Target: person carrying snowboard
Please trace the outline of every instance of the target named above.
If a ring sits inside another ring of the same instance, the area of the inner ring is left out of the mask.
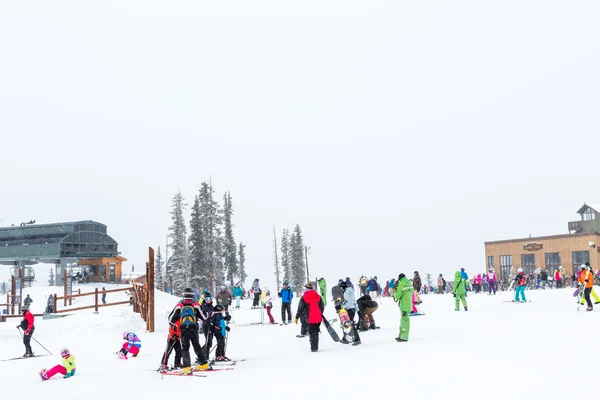
[[[123,340],[127,340],[123,345],[121,350],[117,353],[121,358],[127,360],[128,358],[127,356],[130,352],[132,355],[132,357],[137,357],[141,349],[141,341],[135,333],[125,331],[122,335]]]
[[[182,353],[182,361],[183,367],[181,371],[182,374],[191,374],[190,344],[192,346],[199,362],[194,370],[207,370],[209,367],[206,357],[199,343],[199,321],[204,321],[208,316],[201,310],[201,306],[198,303],[193,301],[194,293],[191,288],[184,289],[184,298],[174,308],[169,317],[169,322],[174,323],[180,321]]]
[[[322,277],[318,280],[319,292],[325,306],[327,305],[326,301],[327,291],[327,285],[326,281],[324,277]]]
[[[280,296],[282,302],[282,306],[281,315],[283,324],[291,323],[292,318],[291,307],[292,300],[294,296],[292,289],[289,286],[287,281],[283,281],[283,287],[279,293],[279,298]],[[287,313],[287,319],[285,318]]]
[[[167,346],[164,354],[161,360],[161,370],[168,370],[168,361],[171,354],[174,349],[175,353],[175,357],[174,368],[182,368],[183,366],[181,361],[182,357],[182,352],[180,340],[181,340],[180,321],[177,321],[173,323],[169,323],[170,326],[168,334]]]
[[[406,277],[402,272],[398,277],[394,294],[394,298],[398,303],[401,315],[399,334],[395,339],[398,342],[407,342],[408,340],[410,329],[410,314],[412,310],[412,300],[414,289],[410,281]]]
[[[29,310],[29,306],[22,306],[23,319],[17,327],[23,331],[23,342],[26,351],[23,357],[33,357],[34,355],[30,344],[32,336],[35,330],[34,321],[34,316]]]
[[[40,371],[40,375],[43,381],[45,381],[51,378],[58,373],[63,374],[63,379],[67,379],[75,375],[76,369],[75,358],[66,347],[61,350],[62,363],[55,366],[49,370],[43,369]]]
[[[356,300],[354,291],[353,287],[349,286],[347,282],[343,282],[339,285],[343,292],[343,297],[342,304],[336,304],[335,308],[338,313],[342,308],[345,309],[348,314],[349,321],[351,322],[354,339],[352,344],[353,346],[360,345],[361,341],[358,332],[354,323],[354,318],[356,314],[358,309],[358,305]],[[341,342],[348,343],[346,336],[345,334]]]
[[[468,311],[467,303],[466,298],[466,285],[467,281],[462,277],[461,271],[457,271],[454,277],[453,288],[452,293],[455,299],[455,311],[460,311],[460,303],[461,301],[465,311]]]
[[[300,300],[295,318],[295,323],[298,324],[298,320],[302,318],[306,320],[308,325],[308,330],[311,352],[317,352],[318,350],[320,326],[322,321],[322,314],[324,310],[324,303],[320,295],[314,290],[313,286],[310,282],[305,285],[305,292]]]
[[[586,265],[581,274],[579,278],[580,287],[584,290],[584,298],[587,303],[587,307],[586,311],[593,311],[593,305],[591,299],[590,294],[593,288],[594,276],[590,266]]]

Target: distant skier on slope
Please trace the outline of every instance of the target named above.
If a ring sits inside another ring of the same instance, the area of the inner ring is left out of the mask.
[[[322,321],[322,314],[324,310],[324,304],[320,295],[314,290],[313,286],[310,282],[305,285],[306,290],[299,302],[298,309],[295,318],[295,322],[297,325],[299,319],[303,318],[307,321],[311,352],[317,352],[318,350],[320,325]]]
[[[406,277],[404,273],[399,274],[395,289],[394,298],[398,303],[401,315],[399,334],[395,339],[398,342],[407,342],[409,337],[410,327],[410,314],[412,310],[412,296],[414,289],[410,281]]]
[[[219,305],[223,307],[226,315],[229,315],[229,307],[232,303],[232,296],[225,286],[221,286],[220,291],[217,295],[216,297],[217,305]]]
[[[457,271],[454,277],[453,288],[452,293],[455,299],[455,311],[460,311],[460,303],[461,301],[465,311],[468,311],[467,303],[466,298],[466,280],[462,276],[461,271]]]
[[[524,273],[522,268],[518,268],[518,273],[514,280],[515,280],[515,284],[516,288],[515,293],[515,297],[514,301],[519,303],[519,297],[521,297],[521,302],[526,302],[525,291],[526,286],[527,282],[527,278],[525,274]]]
[[[273,298],[270,292],[270,290],[266,290],[266,295],[265,306],[269,319],[269,323],[271,324],[275,324],[274,318],[273,317],[271,313],[271,309],[273,308]]]
[[[260,299],[262,293],[260,287],[259,280],[260,279],[256,278],[253,283],[251,289],[253,292],[253,297],[254,295],[252,308],[258,308]]]

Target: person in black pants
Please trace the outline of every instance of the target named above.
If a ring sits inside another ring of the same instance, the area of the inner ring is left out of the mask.
[[[256,308],[259,306],[259,302],[261,294],[262,293],[259,284],[259,279],[255,279],[252,285],[252,289],[254,296],[252,308]]]
[[[198,366],[194,369],[199,370],[207,370],[209,367],[206,357],[199,343],[199,325],[198,321],[206,321],[207,317],[202,310],[200,304],[193,301],[194,293],[192,289],[186,288],[184,291],[184,299],[178,303],[170,315],[169,320],[173,324],[178,321],[180,322],[183,366],[182,373],[188,375],[191,371],[190,346],[192,346],[197,357],[198,361]]]
[[[310,347],[312,352],[318,352],[318,347],[320,327],[322,320],[322,314],[324,310],[324,304],[322,298],[314,289],[311,283],[305,284],[306,291],[300,300],[295,318],[295,322],[298,323],[299,318],[303,320],[303,331],[305,322],[306,324],[306,331],[310,338]]]
[[[291,305],[293,297],[294,297],[292,289],[289,286],[287,281],[283,281],[283,287],[278,295],[281,299],[282,303],[282,308],[281,312],[283,324],[290,323],[292,319],[291,310]],[[285,318],[287,313],[287,319]]]
[[[34,316],[29,310],[28,306],[22,306],[23,319],[20,324],[20,325],[16,327],[22,329],[24,334],[23,337],[23,343],[27,352],[22,357],[34,357],[30,343],[31,342],[31,338],[35,330],[34,323]]]
[[[106,291],[105,287],[102,287],[102,295],[101,300],[103,304],[106,304]]]

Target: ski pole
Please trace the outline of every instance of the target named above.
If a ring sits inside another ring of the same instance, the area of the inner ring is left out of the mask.
[[[32,336],[31,335],[31,339],[32,339],[45,350],[45,351],[49,353],[49,355],[52,355],[52,353],[47,349],[36,339]]]
[[[17,327],[18,330],[23,340],[23,333],[21,331],[20,327]]]

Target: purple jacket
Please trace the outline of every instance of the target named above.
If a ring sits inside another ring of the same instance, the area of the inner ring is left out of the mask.
[[[488,272],[486,275],[486,280],[489,284],[491,282],[496,282],[497,280],[496,274],[493,272]]]

